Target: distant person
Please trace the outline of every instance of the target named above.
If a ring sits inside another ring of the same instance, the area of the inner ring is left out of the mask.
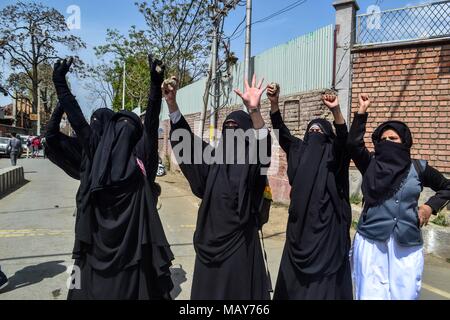
[[[26,146],[27,144],[27,151],[26,149],[27,155],[26,153],[26,158],[30,158],[30,155],[31,157],[33,152],[32,149],[32,138],[30,135],[27,139]]]
[[[9,142],[8,148],[10,151],[11,166],[16,166],[17,162],[17,159],[20,154],[21,148],[21,140],[16,137],[16,133],[12,133],[12,138]]]
[[[39,149],[41,144],[40,139],[39,137],[35,137],[32,141],[32,149],[33,151],[32,158],[38,157],[39,155]]]
[[[40,149],[44,150],[43,151],[43,156],[45,160],[46,158],[46,149],[45,145],[46,139],[43,135],[43,137],[41,137],[41,140]]]

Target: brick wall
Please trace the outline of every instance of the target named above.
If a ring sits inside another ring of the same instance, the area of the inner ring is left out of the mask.
[[[287,96],[280,98],[280,110],[287,126],[294,135],[303,138],[306,127],[309,121],[315,118],[324,117],[328,119],[332,119],[331,115],[328,110],[321,101],[322,90],[300,94]],[[287,167],[286,156],[279,146],[278,141],[274,138],[272,150],[272,161],[271,168],[269,172],[269,180],[272,188],[273,196],[275,201],[285,202],[289,201],[289,196],[290,188],[286,174]],[[169,121],[165,120],[161,125],[164,130],[163,136],[160,139],[159,147],[160,155],[166,162],[170,160],[170,170],[179,170],[178,166],[171,155],[171,150],[168,138],[170,127]],[[222,109],[218,114],[218,128],[221,128],[224,120],[229,113],[240,108],[240,106],[233,106]],[[270,105],[268,99],[262,102],[261,110],[263,117],[269,127],[271,127],[270,116],[269,118]],[[192,128],[194,128],[194,123],[200,121],[200,113],[185,115],[185,117]],[[204,132],[204,140],[209,141],[209,117],[207,117]]]
[[[373,102],[369,110],[370,114],[367,133],[365,139],[368,146],[372,148],[370,137],[374,129],[381,123],[390,119],[395,119],[403,121],[410,127],[414,140],[412,155],[416,158],[427,160],[440,171],[446,174],[450,174],[450,41],[431,44],[408,45],[396,47],[354,51],[353,59],[352,110],[356,112],[358,105],[358,95],[362,92],[366,92],[370,95]]]

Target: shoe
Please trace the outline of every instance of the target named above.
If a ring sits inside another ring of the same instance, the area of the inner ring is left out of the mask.
[[[0,271],[0,290],[1,290],[8,286],[9,282],[8,283],[8,279],[4,273]]]

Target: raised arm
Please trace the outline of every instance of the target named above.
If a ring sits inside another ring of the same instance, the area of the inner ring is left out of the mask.
[[[298,143],[302,140],[292,135],[287,127],[284,123],[279,109],[279,99],[280,89],[278,84],[272,84],[267,87],[267,96],[271,104],[271,110],[270,115],[273,129],[278,130],[278,135],[279,143],[284,152],[289,155],[290,148],[293,143]]]
[[[174,76],[169,80],[164,82],[162,86],[162,92],[168,107],[171,124],[170,140],[172,148],[176,157],[181,170],[188,181],[192,191],[197,197],[202,198],[205,190],[207,177],[209,172],[209,165],[204,160],[203,156],[204,150],[210,146],[202,139],[193,134],[192,130],[180,111],[177,103],[176,96],[178,83],[176,78]]]
[[[78,102],[72,94],[67,83],[66,76],[73,62],[73,57],[67,60],[59,61],[54,65],[53,76],[53,80],[58,98],[60,103],[67,115],[70,123],[77,135],[77,137],[90,158],[90,143],[91,129],[83,114]]]
[[[270,167],[270,161],[272,141],[271,137],[260,112],[260,101],[262,95],[267,88],[263,86],[264,78],[256,85],[256,75],[253,75],[251,87],[246,79],[245,82],[245,92],[243,93],[237,89],[235,91],[238,96],[240,96],[251,118],[255,132],[257,144],[257,148],[256,148],[258,164],[264,167]],[[261,156],[265,155],[265,157]]]
[[[55,164],[67,173],[71,177],[78,180],[80,179],[80,170],[82,155],[82,148],[77,138],[68,136],[60,132],[60,124],[64,111],[60,103],[58,103],[47,125],[47,130],[45,138],[45,145],[47,157]]]
[[[353,121],[350,130],[347,143],[348,149],[352,158],[361,174],[364,174],[368,167],[371,159],[371,154],[365,146],[364,137],[366,130],[366,126],[368,115],[367,110],[370,105],[370,101],[368,96],[362,93],[359,97],[359,109],[357,113],[355,113]]]
[[[334,150],[337,162],[338,169],[344,171],[348,171],[349,166],[350,162],[350,154],[347,147],[348,134],[348,130],[346,125],[345,120],[340,109],[339,100],[337,96],[333,94],[325,94],[322,98],[324,103],[332,113],[334,118],[334,125],[336,132],[336,138],[334,141]]]
[[[162,95],[161,86],[164,79],[164,74],[165,68],[159,60],[153,60],[149,54],[150,80],[151,81],[148,100],[144,122],[144,134],[143,139],[139,142],[138,149],[139,154],[143,159],[149,181],[155,181],[158,164],[158,141],[159,119],[162,101]]]

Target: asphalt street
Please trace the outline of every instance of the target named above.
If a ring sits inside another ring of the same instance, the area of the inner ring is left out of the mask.
[[[10,285],[0,293],[0,300],[25,299],[39,300],[66,299],[68,274],[66,268],[72,264],[71,253],[74,237],[74,226],[75,194],[79,183],[69,177],[46,159],[20,159],[18,163],[24,167],[27,183],[17,190],[0,199],[0,266],[10,279]],[[163,191],[161,198],[162,205],[160,213],[166,233],[176,258],[172,270],[173,278],[176,285],[172,295],[179,299],[189,299],[195,254],[192,241],[199,201],[190,191],[182,176],[172,174],[158,179]],[[426,261],[421,299],[450,299],[450,263],[442,259],[427,256]],[[266,237],[265,243],[273,284],[275,282],[284,242],[284,236],[268,233]],[[0,159],[0,169],[9,165],[9,159]]]

